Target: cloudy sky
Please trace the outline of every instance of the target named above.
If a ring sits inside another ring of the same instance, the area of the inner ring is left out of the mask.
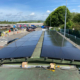
[[[66,5],[66,0],[0,0],[0,20],[16,21],[25,20],[45,20],[46,18],[50,13],[50,12],[54,11],[57,7],[61,6]],[[80,0],[67,0],[67,6],[71,12],[80,12]]]

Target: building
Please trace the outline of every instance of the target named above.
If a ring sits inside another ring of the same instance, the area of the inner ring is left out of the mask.
[[[30,26],[33,25],[38,26],[42,26],[44,24],[42,23],[19,23],[15,24],[18,26],[19,25],[25,25],[28,26],[26,25]]]
[[[9,29],[13,27],[13,25],[11,24],[0,24],[0,29]]]
[[[20,27],[20,24],[23,28],[25,26],[23,25],[29,26],[33,25],[38,26],[42,26],[44,24],[42,23],[17,23],[15,24],[0,24],[0,29],[6,29],[13,28],[14,25],[17,27]]]

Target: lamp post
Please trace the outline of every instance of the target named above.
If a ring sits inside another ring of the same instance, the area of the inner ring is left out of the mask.
[[[67,0],[66,0],[66,4],[65,13],[65,20],[64,31],[64,37],[66,33],[66,22],[67,10]]]

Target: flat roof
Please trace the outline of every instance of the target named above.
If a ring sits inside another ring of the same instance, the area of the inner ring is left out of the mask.
[[[17,69],[11,68],[0,68],[0,79],[3,80],[80,80],[80,75],[78,71],[76,70],[66,70],[56,69],[55,72],[49,71],[51,70],[46,70],[42,68],[37,68],[39,69],[35,68],[31,69],[32,68],[28,69],[21,69],[15,68]]]

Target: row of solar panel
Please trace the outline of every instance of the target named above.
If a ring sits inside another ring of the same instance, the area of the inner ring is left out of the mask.
[[[46,57],[54,59],[56,58],[57,59],[62,59],[75,60],[79,60],[80,62],[80,56],[79,58],[80,54],[80,50],[75,47],[70,43],[54,31],[47,31],[49,32],[45,32],[43,44],[42,48],[41,57]],[[33,32],[16,41],[17,42],[14,42],[1,50],[0,51],[0,59],[16,58],[31,57],[32,54],[36,46],[36,44],[37,44],[40,37],[42,33],[42,31],[35,31],[37,32]]]
[[[0,51],[0,59],[4,59],[15,58],[20,58],[27,57],[31,57],[32,54],[35,48],[42,33],[42,31],[34,31],[36,32],[31,32],[31,33],[16,41],[12,43],[6,47],[1,50]]]
[[[41,57],[46,57],[54,59],[63,59],[72,60],[76,60],[80,61],[80,50],[78,49],[69,42],[59,35],[57,32],[53,31],[46,31],[44,37],[43,45],[41,55]]]

